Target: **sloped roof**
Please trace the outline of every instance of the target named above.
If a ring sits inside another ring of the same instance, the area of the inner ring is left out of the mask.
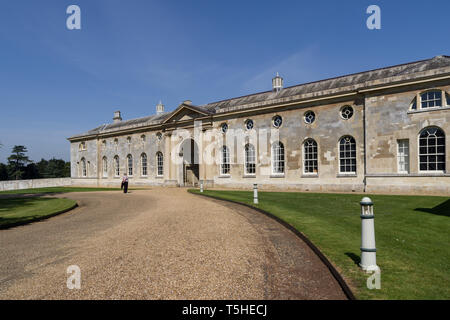
[[[189,105],[190,108],[209,114],[225,113],[238,109],[253,108],[273,101],[298,100],[309,97],[317,97],[327,95],[331,93],[363,89],[374,86],[378,84],[409,80],[437,74],[450,74],[450,56],[441,55],[433,58],[424,60],[366,71],[293,86],[285,88],[279,92],[268,91],[210,103],[199,106]],[[68,139],[73,139],[81,137],[118,131],[122,129],[130,129],[163,123],[168,118],[180,109],[179,108],[169,113],[122,121],[115,123],[102,125],[89,131],[79,135],[73,136]],[[446,72],[441,72],[443,67]]]
[[[268,100],[285,98],[305,94],[311,94],[315,92],[319,92],[346,87],[361,85],[373,81],[388,78],[411,75],[417,73],[445,67],[450,67],[450,56],[438,56],[431,59],[424,60],[388,67],[381,68],[322,80],[306,83],[285,88],[279,92],[268,91],[220,101],[207,104],[200,106],[211,111],[222,112],[230,108],[264,101]]]

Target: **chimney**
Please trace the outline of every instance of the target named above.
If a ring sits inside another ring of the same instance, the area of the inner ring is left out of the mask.
[[[272,80],[272,84],[273,90],[274,92],[278,92],[282,90],[283,86],[283,78],[279,76],[278,71],[277,74]]]
[[[161,101],[161,99],[158,104],[156,106],[156,114],[159,115],[164,113],[164,106]]]
[[[121,112],[119,111],[115,111],[114,113],[113,122],[116,123],[122,121]]]

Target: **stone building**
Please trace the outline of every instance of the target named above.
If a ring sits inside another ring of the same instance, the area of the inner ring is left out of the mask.
[[[156,114],[138,119],[122,120],[120,110],[114,113],[113,123],[105,124],[87,132],[71,137],[71,174],[75,184],[119,185],[121,176],[127,172],[131,185],[158,185],[187,186],[196,185],[201,181],[207,186],[241,188],[249,189],[255,183],[264,188],[294,189],[306,191],[389,192],[450,195],[449,151],[450,117],[450,56],[438,56],[431,59],[409,63],[283,88],[283,79],[278,75],[271,81],[273,90],[197,106],[188,100],[183,102],[173,112],[164,112],[164,105],[158,103]]]

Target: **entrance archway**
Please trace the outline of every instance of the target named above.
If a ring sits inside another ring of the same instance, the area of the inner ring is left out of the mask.
[[[191,138],[187,138],[189,139],[184,140],[180,147],[180,155],[183,159],[182,163],[183,165],[183,177],[182,182],[184,186],[198,186],[199,182],[199,152],[197,143]]]

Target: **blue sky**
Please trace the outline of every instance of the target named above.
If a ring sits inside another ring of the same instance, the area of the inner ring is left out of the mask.
[[[161,99],[169,111],[177,107],[182,100],[190,99],[196,105],[271,89],[271,77],[278,71],[284,78],[286,86],[427,58],[442,54],[450,55],[449,22],[450,1],[371,1],[357,0],[335,1],[233,1],[186,1],[50,0],[36,1],[10,0],[0,3],[0,142],[4,145],[0,150],[0,162],[5,162],[13,145],[20,144],[27,146],[32,160],[55,157],[69,160],[69,143],[65,138],[112,121],[113,111],[121,109],[124,120],[154,114],[157,102]],[[76,3],[81,9],[82,30],[67,30],[66,25],[66,7]],[[366,26],[366,7],[375,3],[381,7],[381,30],[368,30]]]

